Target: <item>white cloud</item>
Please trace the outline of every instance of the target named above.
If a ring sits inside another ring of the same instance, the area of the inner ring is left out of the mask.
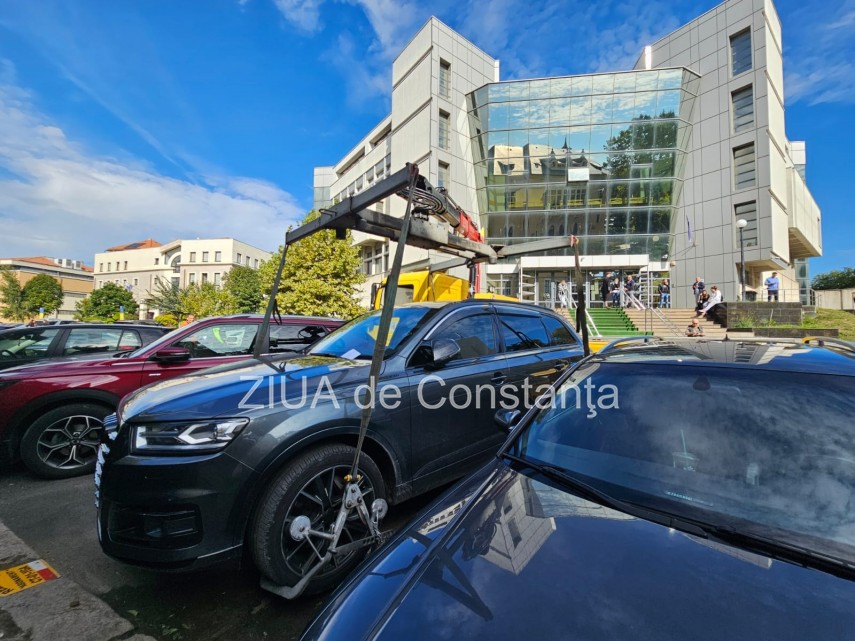
[[[320,8],[324,0],[274,0],[275,5],[282,15],[292,24],[302,30],[309,33],[313,33],[319,30],[321,26],[320,21]]]
[[[292,195],[267,182],[243,177],[206,177],[206,184],[195,184],[162,175],[142,163],[120,162],[113,158],[92,156],[80,145],[68,139],[62,130],[34,107],[31,95],[16,85],[0,84],[0,227],[0,256],[44,255],[85,259],[90,264],[94,253],[112,245],[153,237],[164,243],[177,238],[198,237],[235,237],[265,249],[274,249],[288,226],[304,215]]]
[[[804,102],[810,105],[829,103],[855,104],[855,63],[852,59],[855,48],[855,0],[846,0],[828,21],[828,13],[817,12],[814,7],[805,7],[795,12],[790,21],[801,26],[797,29],[784,32],[785,60],[785,88],[786,98],[789,103]]]

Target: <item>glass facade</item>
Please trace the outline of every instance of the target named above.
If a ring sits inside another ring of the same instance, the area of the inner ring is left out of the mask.
[[[648,254],[651,261],[663,260],[671,251],[676,209],[691,132],[691,117],[700,77],[683,68],[554,78],[489,84],[468,95],[469,117],[481,220],[491,244],[508,244],[574,233],[582,239],[581,252],[588,255],[619,254]]]

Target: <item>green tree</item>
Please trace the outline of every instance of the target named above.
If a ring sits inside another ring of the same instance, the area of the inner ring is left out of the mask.
[[[155,285],[154,291],[149,292],[146,298],[146,303],[149,307],[158,309],[159,315],[168,314],[176,318],[181,318],[183,315],[183,305],[181,295],[181,291],[177,283],[164,279],[158,278]]]
[[[2,301],[0,308],[0,315],[6,318],[18,321],[25,321],[31,315],[25,302],[24,293],[15,273],[10,267],[5,266],[0,269],[0,301]]]
[[[350,231],[344,240],[336,240],[334,231],[327,230],[312,235],[290,246],[288,252],[277,299],[278,306],[281,313],[332,316],[350,318],[364,311],[355,299],[356,287],[364,281],[364,276],[359,272],[360,258],[358,249],[352,245]],[[261,266],[259,270],[264,291],[270,291],[281,257],[282,247],[279,251]],[[318,217],[318,212],[312,211],[302,220],[304,224]]]
[[[208,282],[200,284],[192,284],[181,291],[181,308],[186,315],[192,314],[199,318],[237,313],[237,305],[230,293],[222,289],[217,288],[214,284]]]
[[[135,317],[138,306],[131,293],[122,287],[114,283],[107,282],[91,293],[89,297],[77,303],[76,319],[88,321],[113,321],[120,318],[120,307],[124,305],[125,315],[129,317]]]
[[[855,268],[850,267],[846,267],[841,270],[834,270],[820,274],[814,277],[812,284],[812,288],[816,290],[841,289],[855,288]]]
[[[245,266],[236,266],[226,273],[223,283],[223,289],[230,294],[234,301],[237,313],[251,313],[258,312],[263,298],[263,293],[260,276],[258,271]]]
[[[40,312],[42,307],[46,315],[52,314],[58,310],[62,304],[64,298],[62,286],[57,279],[47,274],[39,274],[27,282],[23,288],[23,295],[25,304],[32,315]]]

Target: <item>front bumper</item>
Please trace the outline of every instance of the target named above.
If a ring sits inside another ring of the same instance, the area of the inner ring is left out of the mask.
[[[146,457],[109,451],[121,444],[109,441],[98,456],[103,459],[96,473],[96,491],[98,510],[98,536],[103,552],[125,563],[166,571],[190,570],[241,558],[246,516],[244,497],[256,479],[254,471],[223,453],[191,457]]]

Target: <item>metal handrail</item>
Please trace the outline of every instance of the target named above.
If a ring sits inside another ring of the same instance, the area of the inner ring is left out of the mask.
[[[630,291],[625,293],[625,295],[636,309],[643,310],[647,307],[636,297],[634,292]]]
[[[590,332],[598,337],[602,336],[595,323],[587,308],[585,309],[586,319],[589,326],[589,332],[592,328],[593,332]]]
[[[683,336],[685,330],[681,331],[661,310],[661,309],[654,307],[650,307],[651,311],[662,321],[675,336]]]

